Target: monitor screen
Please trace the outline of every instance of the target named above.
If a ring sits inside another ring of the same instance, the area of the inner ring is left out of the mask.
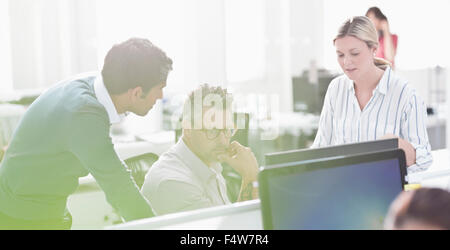
[[[398,148],[398,138],[393,138],[391,139],[383,139],[379,140],[362,142],[331,146],[319,148],[311,148],[287,151],[282,152],[270,153],[265,155],[265,166],[271,165],[297,161],[302,161],[330,157],[346,155],[350,155],[366,153],[394,149]]]
[[[264,184],[263,198],[261,196],[264,222],[265,229],[295,229],[324,230],[329,229],[333,230],[348,229],[382,229],[385,216],[391,203],[403,189],[404,181],[404,160],[398,158],[391,154],[391,158],[375,157],[370,157],[365,160],[360,157],[353,157],[346,159],[328,160],[290,166],[279,169],[272,169],[273,173],[269,173]]]

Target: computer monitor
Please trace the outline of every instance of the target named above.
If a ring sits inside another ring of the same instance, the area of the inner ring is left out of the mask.
[[[310,230],[373,229],[382,229],[385,216],[391,203],[404,188],[406,171],[405,155],[403,150],[397,149],[388,151],[374,152],[366,154],[319,159],[309,161],[286,163],[282,166],[263,169],[259,175],[259,188],[264,229],[287,230],[295,230],[306,229]]]
[[[337,75],[331,73],[322,69],[317,71],[317,83],[310,82],[309,75],[309,71],[304,71],[302,76],[292,78],[293,108],[294,112],[302,112],[320,114],[323,106],[324,100],[328,87],[330,83]]]
[[[289,162],[309,160],[331,157],[337,156],[359,154],[365,153],[385,150],[394,149],[398,148],[398,138],[393,138],[391,139],[385,139],[340,145],[319,148],[294,150],[274,153],[270,153],[265,155],[265,165],[267,166]]]

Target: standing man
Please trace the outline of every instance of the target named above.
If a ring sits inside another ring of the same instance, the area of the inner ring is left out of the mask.
[[[172,60],[161,50],[146,39],[133,38],[113,47],[107,54],[101,74],[61,82],[44,93],[30,106],[17,128],[0,166],[0,228],[11,229],[71,229],[71,217],[66,206],[68,196],[78,188],[78,178],[91,174],[103,190],[109,203],[115,208],[126,221],[152,216],[153,212],[148,202],[140,193],[138,188],[126,167],[116,154],[110,136],[110,125],[121,121],[128,111],[144,117],[162,95],[169,71],[172,70]]]

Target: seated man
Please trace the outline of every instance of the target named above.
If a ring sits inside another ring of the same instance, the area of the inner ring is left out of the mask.
[[[141,191],[150,202],[156,215],[164,214],[220,205],[231,204],[227,194],[227,187],[223,176],[221,163],[226,163],[239,173],[242,179],[238,201],[250,200],[257,197],[257,189],[253,187],[253,183],[257,180],[258,164],[252,151],[237,142],[229,142],[235,130],[231,117],[232,116],[230,95],[220,87],[212,87],[204,85],[191,93],[185,104],[182,123],[183,133],[178,143],[160,157],[147,174]]]

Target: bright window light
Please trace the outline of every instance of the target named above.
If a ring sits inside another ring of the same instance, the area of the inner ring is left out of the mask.
[[[252,80],[264,78],[265,52],[265,45],[266,41],[265,36],[265,22],[264,1],[258,0],[225,0],[226,37],[226,61],[227,79],[230,83],[247,81]]]

